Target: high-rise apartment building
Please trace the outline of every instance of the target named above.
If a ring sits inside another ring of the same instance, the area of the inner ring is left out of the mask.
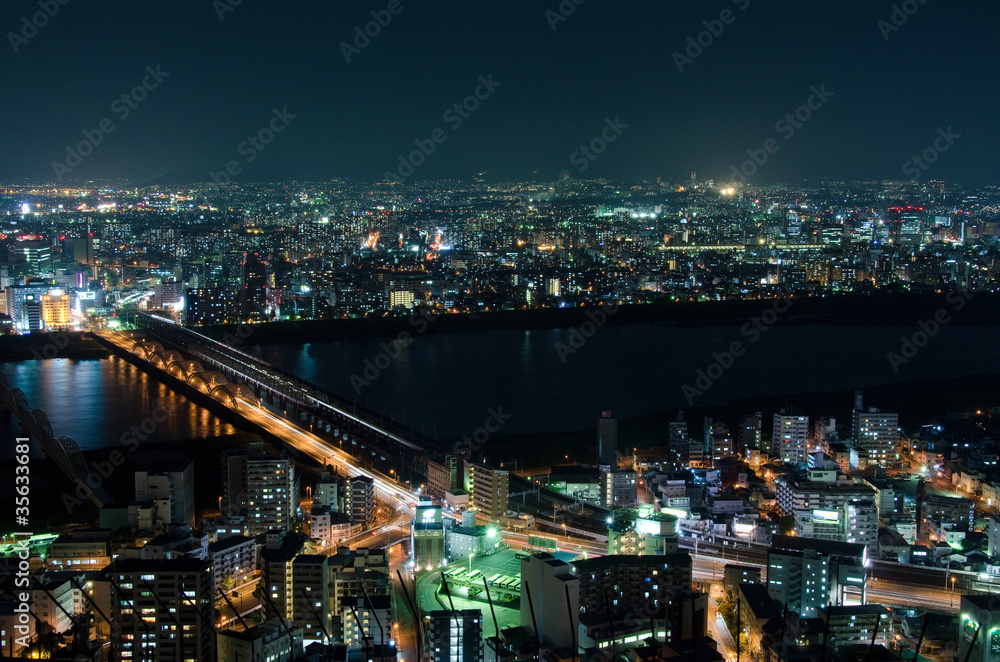
[[[293,527],[299,499],[299,479],[292,459],[284,455],[264,455],[261,443],[252,443],[247,451],[224,451],[222,455],[222,479],[224,494],[224,513],[230,516],[245,515],[249,535],[256,535],[273,530],[287,530]]]
[[[489,522],[494,522],[506,514],[508,507],[509,485],[509,471],[501,469],[484,464],[483,463],[466,463],[468,480],[467,490],[470,495],[469,507],[476,509],[478,519]]]
[[[429,640],[434,662],[483,662],[483,628],[481,611],[474,609],[432,611],[428,614],[429,622]]]
[[[351,476],[347,481],[347,488],[345,498],[345,509],[349,515],[352,524],[361,524],[367,526],[374,521],[376,513],[374,480],[364,476]]]
[[[867,411],[853,411],[853,439],[854,447],[861,451],[865,451],[869,462],[885,467],[896,459],[896,451],[899,438],[897,413],[882,412],[870,407]]]
[[[265,311],[266,303],[266,288],[267,284],[266,271],[266,266],[258,253],[247,253],[243,265],[242,294],[243,318],[247,319],[255,315],[261,314]]]
[[[808,417],[781,412],[775,414],[773,418],[772,447],[773,451],[783,462],[797,466],[803,466],[807,465],[809,427]]]
[[[150,662],[197,662],[213,659],[215,650],[214,613],[214,586],[211,562],[185,557],[177,559],[160,559],[120,558],[103,570],[111,582],[111,612],[113,644],[122,660],[146,660]]]
[[[292,617],[290,623],[302,628],[305,641],[320,641],[324,639],[324,632],[329,633],[331,628],[330,611],[330,584],[328,574],[328,555],[300,554],[292,560],[292,593],[290,597]]]

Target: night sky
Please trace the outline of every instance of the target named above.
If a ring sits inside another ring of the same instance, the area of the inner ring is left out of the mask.
[[[23,18],[40,12],[38,0],[5,0],[0,7],[0,82],[0,178],[56,181],[52,162],[68,163],[66,145],[76,145],[104,121],[115,129],[64,175],[65,181],[111,178],[148,182],[205,181],[232,160],[240,165],[239,181],[343,177],[375,182],[439,128],[445,139],[412,175],[412,180],[471,177],[484,170],[489,180],[553,180],[564,170],[579,178],[685,181],[692,169],[703,179],[732,180],[731,169],[771,138],[778,147],[750,181],[757,183],[811,179],[907,179],[903,164],[933,145],[941,128],[960,135],[920,177],[976,185],[998,183],[1000,3],[984,1],[908,0],[906,22],[883,38],[895,10],[889,0],[786,1],[740,0],[629,2],[562,0],[574,12],[551,28],[561,0],[519,1],[398,0],[402,9],[348,64],[342,49],[388,0],[271,1],[240,0],[41,0],[59,9],[31,38],[22,40]],[[733,13],[719,35],[680,72],[673,58],[726,9]],[[790,136],[775,125],[823,85],[832,95]],[[466,119],[446,121],[445,112],[471,94],[490,74],[499,84]],[[608,118],[629,126],[592,162],[574,151],[600,137]],[[241,144],[285,108],[294,116],[262,151]],[[114,102],[145,79],[151,88],[133,109]],[[155,83],[145,69],[158,66],[169,75]]]

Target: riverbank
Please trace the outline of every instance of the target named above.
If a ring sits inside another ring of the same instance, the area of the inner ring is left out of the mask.
[[[864,405],[899,414],[900,426],[906,431],[967,412],[986,411],[1000,404],[1000,374],[982,374],[969,377],[941,380],[925,380],[865,388],[863,392]],[[769,436],[773,414],[783,408],[792,407],[813,419],[820,417],[834,417],[839,427],[846,426],[842,434],[849,435],[854,399],[853,389],[741,399],[709,407],[689,407],[682,410],[691,438],[701,438],[705,417],[728,424],[735,438],[738,431],[736,425],[742,417],[759,412],[763,415],[763,433]],[[596,463],[596,418],[591,428],[547,434],[529,434],[492,437],[483,451],[492,463],[504,462],[527,469],[571,462]],[[634,448],[667,444],[668,423],[677,419],[678,409],[656,411],[618,422],[619,451],[625,455]]]
[[[577,327],[588,321],[598,326],[655,323],[687,327],[712,326],[742,326],[773,307],[773,300],[740,301],[672,302],[611,307],[546,309],[488,312],[473,314],[451,314],[423,317],[419,315],[256,324],[242,329],[238,337],[232,325],[199,328],[200,332],[219,340],[240,337],[240,345],[273,344],[298,344],[312,342],[390,338],[404,332],[415,335],[507,330],[539,330]],[[915,324],[919,321],[933,319],[936,312],[942,309],[950,313],[952,325],[1000,324],[1000,294],[982,293],[966,299],[956,294],[947,295],[901,293],[888,295],[843,295],[820,297],[795,297],[787,312],[780,314],[774,323],[781,326],[810,324],[855,325]]]
[[[27,335],[8,335],[0,336],[0,361],[15,361],[57,358],[90,359],[104,359],[112,354],[84,332],[54,332],[52,333],[35,333]]]

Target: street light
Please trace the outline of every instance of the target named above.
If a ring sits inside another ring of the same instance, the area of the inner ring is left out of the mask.
[[[952,585],[951,607],[952,609],[954,605],[955,587],[956,577],[952,575],[951,579]]]

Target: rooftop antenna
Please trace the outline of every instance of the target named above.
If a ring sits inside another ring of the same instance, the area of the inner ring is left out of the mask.
[[[982,626],[981,622],[977,627],[972,641],[965,657],[964,662],[969,662],[972,652],[976,645]]]
[[[535,634],[534,640],[535,646],[535,658],[538,659],[540,652],[540,633],[538,627],[532,600],[530,587],[529,583],[524,585],[527,596],[529,609]]]
[[[307,607],[308,607],[314,616],[328,644],[332,644],[332,640],[319,614],[312,605],[307,591],[302,587],[301,591]]]
[[[408,607],[414,619],[418,645],[417,658],[417,662],[419,662],[423,653],[422,636],[422,628],[420,624],[420,619],[419,614],[415,607],[407,587],[398,568],[397,573],[404,595]]]
[[[292,633],[292,629],[285,620],[282,614],[276,608],[270,595],[268,590],[261,591],[261,592],[272,611],[276,614],[283,628],[286,629],[289,637],[289,643],[291,649],[294,643],[294,638]]]
[[[922,627],[921,632],[916,648],[913,660],[916,662],[919,660],[919,652],[922,646],[922,644],[930,618],[930,614],[926,613],[924,616],[924,622]]]
[[[372,615],[375,619],[380,631],[382,648],[381,655],[383,658],[385,655],[385,631],[373,603],[370,598],[362,582],[361,587],[364,598],[367,603]]]
[[[568,584],[564,584],[564,588],[569,622],[568,620],[572,635],[572,652],[574,661],[579,659],[578,643],[577,638],[577,633],[578,627],[574,627],[574,616],[571,603]]]
[[[605,590],[605,594],[606,606],[608,611],[609,625],[612,642],[612,659],[617,658],[617,652],[616,639],[614,625],[614,615],[611,609],[610,591]]]
[[[496,635],[498,638],[500,635],[500,633],[496,616],[489,589],[489,585],[485,576],[482,577],[486,593],[488,604],[489,604]]]
[[[876,640],[879,630],[880,622],[881,624],[882,612],[877,615],[876,621],[868,654],[867,661],[871,662],[875,647]]]

